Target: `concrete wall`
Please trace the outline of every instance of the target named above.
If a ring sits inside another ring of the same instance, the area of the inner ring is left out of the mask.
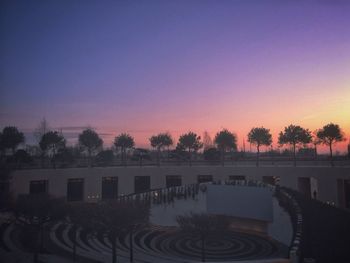
[[[246,179],[262,181],[262,176],[274,176],[280,178],[280,185],[289,187],[298,190],[298,177],[307,177],[317,179],[317,198],[323,201],[333,202],[338,205],[337,183],[337,179],[350,179],[350,167],[270,167],[218,166],[163,166],[159,167],[100,167],[88,168],[48,169],[18,170],[13,173],[13,177],[12,188],[15,194],[29,193],[29,182],[33,180],[41,180],[45,179],[49,181],[48,190],[50,194],[57,196],[66,196],[67,188],[67,179],[72,178],[84,178],[84,200],[91,200],[91,196],[101,195],[102,177],[109,176],[118,176],[119,184],[118,194],[128,194],[134,192],[134,176],[151,176],[151,188],[164,188],[166,184],[166,175],[178,175],[182,176],[182,184],[186,184],[197,183],[197,175],[212,175],[214,180],[220,180],[224,181],[228,179],[230,175],[244,175]]]
[[[259,187],[239,186],[235,187],[230,185],[208,185],[207,192],[207,210],[210,214],[229,215],[234,217],[238,217],[271,222],[273,221],[272,190],[266,187]]]

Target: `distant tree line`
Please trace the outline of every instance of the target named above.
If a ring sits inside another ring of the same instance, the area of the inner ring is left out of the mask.
[[[23,163],[30,163],[34,156],[40,156],[42,168],[48,160],[50,164],[55,169],[58,162],[69,165],[75,162],[77,158],[85,159],[85,165],[92,166],[96,163],[100,165],[112,165],[116,152],[120,157],[120,165],[127,166],[128,160],[137,161],[142,165],[145,160],[152,160],[151,153],[148,149],[136,148],[133,136],[127,133],[121,133],[114,138],[114,149],[103,149],[103,141],[99,134],[92,128],[87,128],[78,135],[78,143],[75,147],[67,146],[66,140],[62,132],[50,128],[45,118],[35,131],[34,135],[37,141],[37,146],[28,146],[26,150],[18,148],[25,143],[25,136],[17,127],[11,126],[5,127],[0,134],[0,148],[2,160],[6,159],[10,163],[14,164],[15,168],[20,168]],[[174,146],[175,142],[171,134],[167,132],[152,135],[149,139],[150,146],[154,149],[156,157],[156,163],[159,167],[164,160],[169,159],[188,162],[191,166],[194,158],[198,156],[199,149],[203,149],[203,160],[208,161],[219,162],[224,165],[227,154],[231,154],[232,161],[238,152],[237,135],[226,128],[216,133],[213,141],[206,131],[203,138],[194,132],[190,131],[181,135],[174,150],[170,151],[170,147]],[[315,158],[317,158],[317,148],[321,143],[329,148],[330,164],[334,166],[333,152],[335,143],[345,141],[344,133],[337,124],[330,123],[313,132],[300,126],[291,124],[278,134],[278,146],[288,145],[292,149],[294,167],[296,166],[297,154],[306,155],[311,151]],[[253,127],[247,135],[247,142],[256,147],[256,166],[259,166],[262,146],[271,148],[271,153],[274,153],[272,146],[272,136],[270,130],[264,127]],[[348,149],[350,159],[350,143]],[[130,159],[131,149],[133,153]]]

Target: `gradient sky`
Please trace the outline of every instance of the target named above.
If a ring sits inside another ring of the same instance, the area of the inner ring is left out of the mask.
[[[223,127],[235,131],[241,143],[252,126],[264,126],[271,129],[274,135],[292,122],[313,130],[331,121],[339,124],[349,137],[350,131],[350,2],[345,0],[301,1],[237,1],[193,1],[189,0],[165,1],[1,1],[0,26],[0,127],[16,125],[29,135],[44,116],[52,127],[62,129],[66,136],[73,142],[83,127],[92,126],[103,136],[107,146],[119,132],[129,132],[135,137],[137,145],[145,145],[150,134],[169,130],[176,138],[180,133],[192,130],[201,134],[206,130],[213,135]]]

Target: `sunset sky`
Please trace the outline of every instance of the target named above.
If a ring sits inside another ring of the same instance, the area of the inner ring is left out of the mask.
[[[240,144],[250,129],[255,126],[263,126],[271,129],[276,144],[276,134],[286,126],[292,123],[314,130],[330,122],[338,123],[350,138],[350,1],[343,0],[303,1],[251,1],[247,0],[217,1],[196,1],[192,0],[163,1],[0,1],[0,128],[14,124],[27,134],[30,143],[30,134],[44,116],[53,128],[61,129],[71,143],[86,125],[93,127],[103,136],[107,147],[119,132],[129,132],[135,137],[137,146],[146,146],[150,135],[167,130],[177,138],[179,134],[191,130],[201,135],[206,130],[213,135],[224,127],[236,133]],[[345,142],[338,149],[345,150]]]

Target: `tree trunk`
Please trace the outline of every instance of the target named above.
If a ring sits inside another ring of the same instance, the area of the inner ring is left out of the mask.
[[[143,164],[143,155],[144,154],[140,153],[140,164],[139,162],[140,166],[141,168]]]
[[[88,150],[89,160],[89,166],[91,169],[92,165],[92,155],[91,150]]]
[[[192,166],[192,153],[190,147],[189,150],[189,165]]]
[[[116,263],[117,262],[116,245],[116,235],[113,234],[112,237],[112,263]]]
[[[160,148],[158,148],[157,151],[157,165],[160,166]]]
[[[53,147],[53,160],[52,158],[53,162],[53,168],[56,169],[56,154],[55,147]]]
[[[40,224],[40,251],[43,251],[44,247],[44,228],[43,224]]]
[[[259,157],[260,153],[260,147],[261,146],[257,145],[257,155],[256,166],[259,167],[259,159],[260,155]]]
[[[225,152],[223,147],[221,150],[221,162],[222,166],[224,166],[225,160]]]
[[[169,162],[170,148],[171,147],[167,146],[167,162]]]
[[[201,241],[201,258],[202,256],[201,261],[204,262],[205,262],[205,238],[203,235],[201,238],[202,243]]]
[[[73,237],[73,262],[77,261],[76,260],[76,249],[77,245],[76,240],[77,232],[77,228],[75,224],[73,227],[74,234]]]
[[[296,145],[294,142],[293,147],[293,155],[294,163],[294,167],[296,167]]]
[[[331,141],[329,145],[330,149],[330,156],[331,166],[334,167],[333,155],[332,150],[332,143]]]
[[[317,151],[317,147],[315,143],[314,148],[314,155],[316,162],[318,157]]]
[[[39,239],[40,231],[40,227],[39,225],[39,229],[36,229],[36,233],[35,246],[33,258],[33,262],[36,263],[40,262],[39,261],[39,257],[40,243]]]
[[[131,228],[130,231],[129,248],[130,246],[130,262],[133,262],[133,228]]]
[[[44,168],[45,166],[45,153],[43,153],[45,152],[41,153],[40,158],[41,164],[41,168]]]
[[[123,153],[124,159],[123,157],[124,161],[124,165],[126,168],[127,164],[127,160],[126,153],[126,148],[123,149]]]

